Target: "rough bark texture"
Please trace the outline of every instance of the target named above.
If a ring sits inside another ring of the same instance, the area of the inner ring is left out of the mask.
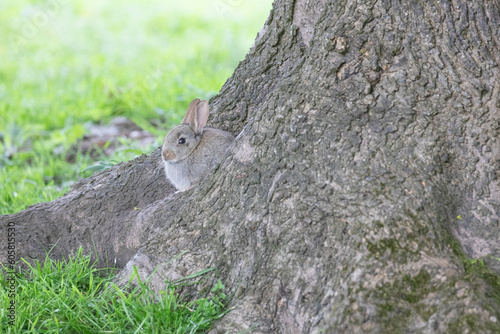
[[[119,269],[126,264],[146,239],[149,228],[145,207],[153,208],[159,199],[164,200],[167,195],[174,192],[174,188],[165,179],[159,148],[149,156],[144,155],[134,160],[86,179],[82,179],[64,196],[52,202],[36,204],[21,212],[11,215],[0,216],[1,228],[7,228],[8,223],[15,223],[17,258],[44,259],[46,253],[55,245],[50,254],[56,258],[64,257],[81,246],[88,252],[97,252],[103,266],[116,264]],[[7,253],[6,249],[0,256],[1,262],[5,264]]]
[[[500,167],[500,3],[496,1],[334,1],[276,0],[272,12],[248,55],[212,102],[212,125],[239,134],[228,155],[206,181],[189,191],[175,194],[164,182],[157,152],[81,182],[74,190],[55,202],[36,205],[16,215],[0,217],[2,224],[15,220],[20,234],[19,253],[23,256],[40,257],[44,248],[59,239],[58,255],[94,241],[98,249],[125,266],[120,277],[126,280],[135,264],[144,276],[159,268],[151,283],[159,290],[165,277],[173,279],[210,267],[216,267],[227,288],[236,291],[231,310],[213,329],[214,333],[249,329],[264,333],[373,333],[406,332],[494,333],[500,331],[500,279],[492,271],[500,272],[500,262],[490,256],[500,257],[500,186],[498,178]],[[189,251],[179,259],[166,264],[183,250]],[[484,259],[486,266],[471,263],[470,259]]]

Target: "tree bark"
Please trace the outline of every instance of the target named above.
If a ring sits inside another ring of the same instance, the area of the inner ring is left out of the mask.
[[[18,230],[18,256],[40,257],[57,240],[56,255],[63,256],[80,245],[97,250],[123,267],[119,279],[128,279],[135,264],[143,277],[158,269],[151,282],[156,289],[162,288],[164,278],[175,279],[209,267],[216,267],[225,285],[235,293],[230,312],[215,325],[213,333],[250,329],[263,333],[372,333],[405,332],[495,333],[500,331],[500,260],[499,218],[500,214],[500,140],[500,3],[496,1],[309,1],[276,0],[268,19],[247,56],[211,103],[212,125],[239,135],[221,165],[200,185],[188,191],[174,194],[172,187],[166,184],[157,151],[80,182],[72,191],[54,202],[39,204],[17,214],[0,217],[2,226],[14,221]],[[168,262],[184,250],[189,251],[177,260]],[[486,265],[475,263],[469,259],[482,259]]]
[[[21,212],[15,214],[0,216],[2,227],[14,226],[16,237],[16,258],[44,259],[46,252],[51,251],[51,257],[62,258],[81,246],[87,251],[98,255],[101,266],[116,266],[121,269],[137,251],[146,238],[150,227],[146,217],[153,212],[158,200],[165,200],[168,194],[174,192],[174,187],[168,184],[163,171],[158,148],[149,157],[145,155],[88,178],[80,180],[72,189],[62,197],[51,202],[36,204]],[[5,243],[0,259],[2,263],[7,263],[7,244]]]

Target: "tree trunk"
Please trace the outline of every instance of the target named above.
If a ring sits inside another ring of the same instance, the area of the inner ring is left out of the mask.
[[[367,1],[334,1],[276,0],[270,15],[248,55],[211,103],[213,125],[239,135],[221,165],[199,186],[176,195],[164,179],[157,151],[80,182],[72,191],[54,202],[35,205],[18,214],[0,217],[1,223],[16,222],[18,256],[38,257],[59,239],[55,252],[61,256],[82,245],[100,252],[123,267],[121,279],[129,278],[134,264],[144,276],[159,268],[151,283],[161,289],[164,278],[175,279],[209,267],[216,267],[223,282],[235,295],[231,305],[234,309],[218,322],[212,332],[233,332],[250,328],[262,333],[382,333],[403,332],[496,333],[500,331],[500,278],[492,272],[500,270],[500,243],[499,235],[500,197],[499,173],[500,167],[500,3],[496,1]],[[166,263],[184,250],[189,251],[176,261]],[[483,259],[486,265],[471,260]]]

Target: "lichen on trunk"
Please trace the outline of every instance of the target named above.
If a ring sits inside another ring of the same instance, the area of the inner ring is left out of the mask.
[[[61,225],[80,229],[81,215],[95,223],[80,234],[89,241],[96,232],[102,233],[98,247],[117,255],[128,254],[120,277],[127,280],[135,264],[143,277],[158,269],[151,285],[160,290],[164,277],[175,279],[209,267],[218,267],[219,276],[235,294],[230,311],[213,329],[213,333],[249,329],[262,333],[363,332],[498,332],[500,328],[500,262],[493,257],[500,257],[499,225],[500,115],[500,42],[499,38],[500,8],[499,2],[457,1],[327,1],[277,0],[252,49],[216,97],[210,100],[212,125],[239,135],[219,167],[199,186],[176,195],[160,178],[161,170],[149,156],[142,168],[118,166],[110,174],[83,181],[90,186],[98,179],[110,181],[82,191],[77,188],[61,200],[76,204],[94,193],[112,194],[104,203],[107,221],[93,218],[104,211],[73,204],[72,225],[63,213],[54,213],[42,222],[57,221]],[[114,213],[121,199],[130,195],[126,208],[142,200],[141,212],[124,217]],[[32,215],[44,216],[43,205],[22,213],[0,218],[2,222]],[[148,198],[145,202],[131,186],[148,181]],[[120,243],[112,240],[129,236],[129,228],[134,228],[135,243]],[[71,233],[54,232],[53,238],[71,239]],[[184,250],[189,250],[180,259],[168,262]],[[63,241],[66,252],[73,244]],[[110,225],[117,234],[106,232]],[[41,236],[41,245],[49,244]]]

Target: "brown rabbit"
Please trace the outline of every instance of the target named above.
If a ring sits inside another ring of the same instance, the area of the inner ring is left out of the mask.
[[[222,130],[211,128],[205,128],[209,114],[208,101],[196,99],[190,103],[185,116],[181,124],[170,130],[165,137],[162,148],[162,159],[164,163],[167,178],[179,191],[183,191],[200,182],[222,159],[228,148],[234,140],[234,136],[228,132]]]

